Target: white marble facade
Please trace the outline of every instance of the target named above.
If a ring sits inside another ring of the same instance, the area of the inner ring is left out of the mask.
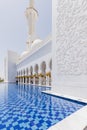
[[[53,8],[53,23],[52,27],[53,33],[52,51],[53,65],[53,74],[52,72],[53,78],[53,90],[61,93],[64,94],[80,97],[87,98],[87,0],[56,0],[51,4],[53,5],[52,10]]]
[[[47,40],[46,38],[46,41],[42,42],[44,43],[39,46],[41,47],[39,47],[35,49],[35,48],[29,53],[25,56],[20,59],[16,65],[17,69],[17,77],[18,83],[23,83],[28,84],[33,83],[31,84],[46,85],[48,86],[51,85],[51,76],[47,74],[50,72],[51,74],[52,68],[52,60],[51,49],[52,51],[51,44],[52,46],[51,36],[49,36]]]
[[[62,94],[69,95],[77,97],[87,98],[87,1],[85,0],[58,0],[52,1],[52,39],[51,36],[48,37],[44,40],[43,41],[37,37],[35,30],[35,25],[37,17],[37,11],[35,8],[34,1],[30,0],[30,4],[28,8],[26,10],[26,15],[28,22],[28,30],[27,49],[28,50],[24,51],[17,62],[14,62],[13,66],[10,67],[11,59],[10,62],[6,62],[6,63],[10,63],[6,66],[5,72],[6,70],[6,79],[8,79],[8,73],[11,74],[11,71],[15,63],[16,66],[14,70],[16,74],[17,79],[11,75],[8,81],[9,82],[12,78],[16,80],[21,83],[30,83],[32,79],[34,85],[36,82],[36,80],[38,80],[38,84],[45,85],[51,85],[51,81],[52,83],[52,90]],[[32,13],[32,20],[31,17],[31,11]],[[11,58],[9,56],[9,58],[7,60]],[[33,26],[34,23],[34,28]]]
[[[16,82],[24,84],[28,84],[33,83],[31,84],[46,85],[51,85],[51,80],[52,62],[52,41],[51,34],[48,34],[50,35],[45,38],[47,39],[42,40],[39,38],[38,37],[36,32],[35,27],[39,12],[36,10],[34,0],[29,0],[29,4],[27,8],[26,7],[26,12],[25,12],[27,20],[28,26],[28,34],[26,44],[26,48],[27,48],[22,54],[18,56],[15,52],[9,51],[9,55],[8,53],[7,56],[5,60],[5,82]]]

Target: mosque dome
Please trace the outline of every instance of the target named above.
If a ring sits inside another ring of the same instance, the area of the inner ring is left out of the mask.
[[[28,54],[28,51],[24,51],[24,53],[23,51],[20,57],[23,57]]]
[[[42,41],[41,39],[37,39],[35,40],[34,40],[31,46],[31,48],[37,47]]]

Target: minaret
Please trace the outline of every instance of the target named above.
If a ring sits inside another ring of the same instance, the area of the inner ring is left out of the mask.
[[[28,23],[28,34],[27,47],[28,51],[31,47],[31,45],[36,38],[36,36],[35,27],[38,15],[38,13],[34,6],[34,0],[30,0],[29,5],[29,6],[26,10],[26,15]]]
[[[30,7],[34,7],[34,0],[30,0]]]

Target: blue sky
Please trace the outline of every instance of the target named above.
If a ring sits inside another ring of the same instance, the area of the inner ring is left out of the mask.
[[[27,34],[28,30],[27,27],[27,23],[25,15],[25,10],[28,5],[29,1],[30,0],[0,0],[0,76],[3,76],[4,74],[4,58],[6,55],[7,50],[12,50],[18,52],[19,54],[23,52],[21,51],[24,51],[26,47]],[[52,8],[52,0],[35,0],[35,4],[36,8],[37,9],[39,13],[39,17],[37,22],[36,31],[37,29],[37,34],[41,39],[45,39],[44,38],[51,33],[51,28],[52,22],[51,24],[52,12],[51,14]]]

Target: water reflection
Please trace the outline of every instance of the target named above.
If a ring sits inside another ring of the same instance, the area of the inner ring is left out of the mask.
[[[37,107],[41,106],[46,107],[47,104],[46,103],[48,99],[50,101],[51,100],[51,99],[50,95],[49,97],[46,95],[42,93],[42,91],[46,91],[46,89],[49,89],[50,91],[50,88],[43,87],[39,87],[30,85],[18,85],[17,89],[18,91],[18,96],[20,99],[28,101],[29,105],[31,105],[33,107]],[[49,101],[49,104],[51,103]]]
[[[44,94],[44,93],[41,92],[51,88],[44,87],[40,87],[31,85],[25,85],[7,84],[2,84],[4,85],[0,85],[0,122],[1,120],[0,128],[0,130],[2,125],[2,128],[6,128],[5,124],[8,125],[8,122],[11,122],[11,125],[18,123],[18,124],[15,128],[21,130],[21,126],[24,122],[23,128],[25,129],[25,125],[26,127],[27,125],[26,130],[32,129],[33,130],[33,125],[36,129],[40,128],[40,130],[44,130],[48,129],[48,128],[66,117],[82,107],[83,107],[83,104],[80,104],[75,102],[71,102],[67,100]],[[15,127],[9,125],[9,129],[8,130],[12,127],[14,128]],[[3,123],[3,117],[5,117],[5,121]]]

